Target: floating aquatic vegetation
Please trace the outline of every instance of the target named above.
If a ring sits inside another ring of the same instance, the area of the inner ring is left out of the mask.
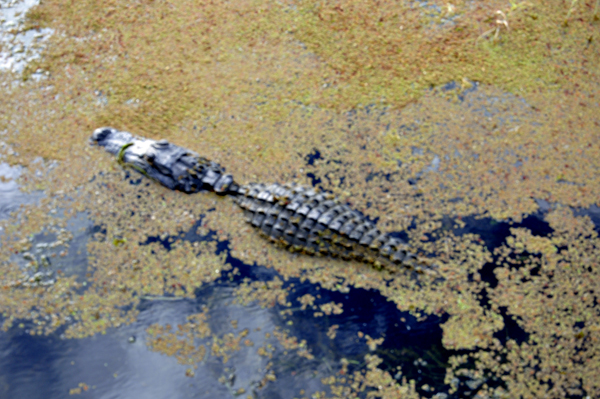
[[[447,383],[459,389],[462,377],[482,396],[532,397],[597,396],[596,300],[587,284],[598,281],[590,262],[597,262],[598,239],[587,217],[569,214],[568,208],[586,209],[600,198],[598,176],[598,29],[594,18],[596,2],[529,1],[510,14],[507,2],[429,2],[425,11],[413,2],[375,5],[370,2],[267,4],[259,1],[202,3],[175,0],[172,4],[50,0],[29,11],[26,23],[54,30],[41,55],[23,73],[43,71],[46,78],[14,84],[14,75],[1,73],[0,124],[7,162],[26,166],[39,156],[61,162],[41,180],[28,170],[18,180],[25,191],[43,183],[47,197],[3,222],[0,305],[6,324],[57,318],[56,328],[30,328],[36,334],[69,325],[68,336],[88,335],[136,321],[140,297],[193,296],[193,288],[214,281],[228,267],[216,242],[227,242],[230,257],[265,267],[282,281],[293,278],[352,296],[354,286],[376,290],[419,320],[430,314],[449,315],[442,323],[444,346],[473,351],[468,357],[456,356],[447,368]],[[121,171],[114,161],[87,146],[87,135],[104,124],[175,142],[223,165],[240,181],[293,181],[335,192],[355,209],[361,209],[387,231],[406,231],[410,247],[439,258],[448,266],[446,282],[434,287],[397,279],[386,280],[378,272],[356,262],[301,257],[271,247],[254,235],[235,205],[209,195],[181,196]],[[89,245],[85,293],[77,277],[59,278],[53,285],[19,288],[6,286],[23,272],[10,258],[27,247],[27,239],[54,224],[51,209],[64,208],[68,217],[85,210],[100,229]],[[357,388],[383,395],[436,395],[405,376],[410,370],[386,370],[379,351],[352,373]],[[493,219],[507,228],[508,239],[491,248],[468,228],[474,218]],[[555,231],[549,237],[526,232],[526,226],[510,227],[538,211],[540,200],[552,205],[546,218]],[[191,243],[178,238],[192,226],[219,239],[212,244]],[[355,392],[336,379],[329,396]],[[162,244],[142,245],[150,237],[163,237],[172,247],[169,252]],[[278,382],[292,386],[294,379],[275,373]],[[508,26],[495,22],[504,12]],[[508,333],[515,325],[526,334]],[[265,346],[265,357],[278,354]]]

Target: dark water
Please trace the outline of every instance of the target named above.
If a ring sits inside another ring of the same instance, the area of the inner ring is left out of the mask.
[[[247,265],[228,255],[228,262],[241,271],[233,280],[225,277],[197,291],[195,300],[153,301],[149,300],[141,302],[139,319],[131,325],[111,329],[105,334],[83,339],[61,339],[61,331],[42,337],[29,335],[27,322],[0,335],[0,398],[62,398],[81,383],[88,389],[82,392],[83,397],[112,398],[146,397],[151,398],[189,398],[232,397],[237,389],[244,388],[249,392],[254,386],[258,398],[293,398],[302,388],[308,393],[324,389],[319,379],[339,370],[342,357],[350,361],[350,370],[363,368],[365,354],[374,353],[384,360],[381,367],[394,375],[397,366],[401,366],[404,377],[416,380],[418,388],[426,384],[435,390],[419,392],[427,397],[449,389],[444,380],[448,356],[459,353],[443,349],[440,324],[448,317],[429,316],[426,320],[418,321],[411,315],[401,312],[377,292],[354,288],[346,293],[329,291],[296,279],[289,279],[284,286],[294,285],[289,298],[296,311],[286,318],[279,313],[284,307],[262,309],[259,305],[243,306],[231,303],[234,288],[245,278],[255,281],[267,281],[277,276],[271,268]],[[186,366],[178,364],[174,358],[150,351],[145,346],[145,329],[154,323],[175,325],[185,323],[186,316],[200,312],[203,305],[209,308],[209,322],[215,336],[233,331],[229,321],[234,320],[250,331],[248,338],[256,344],[233,354],[226,366],[218,359],[208,357],[191,378],[185,376]],[[300,340],[306,340],[314,356],[311,361],[291,354],[284,355],[282,347],[274,352],[272,369],[278,379],[259,390],[258,383],[263,376],[267,361],[256,354],[256,348],[269,343],[278,348],[276,340],[265,338],[264,333],[276,327],[286,329]],[[509,234],[508,223],[500,223],[487,219],[477,220],[473,218],[457,233],[478,233],[490,249],[501,244]],[[318,297],[316,305],[330,302],[343,303],[343,314],[314,318],[312,309],[299,310],[300,303],[296,299],[307,293]],[[504,342],[508,337],[523,342],[527,334],[509,317],[504,314],[506,327],[496,335]],[[520,226],[528,228],[536,235],[547,235],[550,231],[541,214],[527,217]],[[359,331],[374,338],[386,337],[384,344],[372,352],[358,336]],[[89,226],[72,239],[80,244],[95,231]],[[219,383],[219,378],[233,373],[236,377],[234,385],[230,386]],[[326,334],[331,325],[339,325],[336,339],[330,340]],[[461,397],[471,392],[464,379],[460,391],[450,397]],[[493,273],[485,268],[481,275],[493,285]],[[191,241],[204,238],[196,236],[193,228],[183,237]],[[70,225],[85,226],[85,221],[80,214]],[[218,248],[228,253],[227,242],[220,242]]]
[[[263,309],[258,306],[232,305],[233,289],[238,282],[224,279],[199,290],[195,300],[161,301],[143,301],[139,308],[140,314],[137,321],[131,325],[109,330],[107,334],[83,339],[61,339],[61,331],[42,337],[29,335],[27,322],[0,335],[0,398],[60,398],[83,382],[88,390],[81,394],[100,398],[189,398],[231,397],[233,392],[240,388],[256,387],[263,376],[267,361],[256,354],[256,347],[269,343],[277,347],[276,341],[266,339],[263,333],[277,326],[289,329],[291,334],[307,341],[315,359],[309,360],[290,354],[286,355],[279,349],[272,360],[276,380],[257,392],[257,397],[272,398],[294,397],[302,388],[308,393],[323,389],[319,379],[337,370],[342,356],[351,362],[350,369],[362,366],[364,355],[370,351],[357,336],[358,330],[374,337],[387,336],[386,345],[375,352],[386,360],[387,366],[402,365],[406,376],[431,385],[439,384],[438,378],[443,379],[447,350],[440,353],[441,331],[437,317],[419,323],[411,316],[398,312],[395,307],[375,292],[353,289],[345,295],[290,280],[297,288],[294,293],[296,297],[309,293],[322,296],[316,303],[343,302],[345,310],[343,314],[315,318],[312,311],[298,311],[286,319],[279,314],[279,308]],[[208,306],[211,329],[217,335],[231,331],[230,321],[235,320],[250,331],[248,338],[255,342],[255,347],[235,352],[227,365],[235,367],[235,384],[231,387],[218,383],[219,377],[230,374],[219,360],[208,357],[192,378],[184,376],[187,366],[179,365],[174,358],[151,352],[145,346],[145,329],[153,323],[177,325],[185,322],[186,316],[200,312],[203,306]],[[260,267],[250,267],[230,259],[243,272],[241,277],[262,278],[273,274],[271,270]],[[433,367],[421,367],[425,373],[413,366],[420,359],[441,363]],[[328,327],[339,324],[337,338],[332,341],[326,335]],[[406,317],[406,323],[399,323],[400,317]]]

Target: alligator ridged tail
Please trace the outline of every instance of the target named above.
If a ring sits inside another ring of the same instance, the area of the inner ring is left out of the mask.
[[[239,187],[236,203],[244,210],[247,221],[260,230],[262,234],[272,241],[285,246],[289,249],[313,255],[321,255],[358,260],[393,272],[402,267],[422,272],[435,270],[426,259],[420,259],[409,251],[407,245],[402,240],[382,232],[371,222],[360,213],[341,202],[330,192],[320,192],[313,188],[309,188],[299,185],[274,183],[269,185],[254,183]]]

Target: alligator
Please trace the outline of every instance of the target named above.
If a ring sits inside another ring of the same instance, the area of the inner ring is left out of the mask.
[[[132,168],[168,188],[189,194],[204,191],[212,191],[219,195],[231,196],[244,213],[247,222],[256,228],[269,240],[290,250],[316,256],[328,256],[367,263],[391,273],[406,269],[421,273],[437,274],[437,267],[427,258],[419,257],[409,251],[407,244],[400,239],[378,229],[375,223],[337,198],[333,193],[292,183],[283,184],[275,183],[270,184],[252,183],[242,185],[235,182],[231,174],[226,173],[224,168],[192,151],[163,140],[154,140],[135,136],[130,133],[107,127],[95,129],[90,142],[103,147],[115,156],[121,165]]]

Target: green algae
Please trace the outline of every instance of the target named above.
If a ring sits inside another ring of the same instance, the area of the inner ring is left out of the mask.
[[[19,155],[1,149],[8,161],[28,165],[37,156],[61,162],[45,177],[26,172],[20,183],[27,189],[45,187],[48,197],[4,223],[0,301],[7,329],[16,319],[32,319],[38,324],[32,333],[48,333],[68,323],[68,337],[87,336],[135,320],[139,296],[192,295],[193,288],[212,281],[231,268],[215,252],[214,243],[178,244],[169,252],[157,246],[140,246],[147,236],[175,237],[204,215],[201,231],[213,230],[231,241],[232,255],[248,263],[256,262],[276,269],[283,278],[298,277],[329,289],[347,292],[349,286],[377,289],[404,311],[451,315],[443,327],[446,348],[472,350],[479,376],[491,373],[505,381],[505,389],[481,389],[480,395],[507,397],[563,397],[568,394],[598,396],[598,309],[595,305],[599,240],[589,220],[559,207],[545,217],[555,230],[551,237],[536,237],[525,229],[514,229],[506,243],[492,255],[475,235],[455,236],[443,223],[443,217],[490,216],[498,220],[517,221],[539,209],[534,198],[573,207],[589,207],[600,199],[598,118],[599,48],[597,1],[431,2],[436,8],[424,9],[409,3],[363,1],[266,3],[257,0],[242,2],[140,1],[52,1],[46,1],[28,13],[28,26],[55,29],[41,58],[32,62],[15,85],[15,75],[1,74],[0,125],[3,141]],[[172,140],[226,166],[239,182],[305,180],[308,172],[324,178],[322,184],[390,230],[403,230],[415,220],[417,227],[409,232],[413,249],[434,254],[441,262],[446,281],[437,285],[418,285],[400,276],[388,284],[385,275],[358,264],[329,259],[295,257],[264,244],[229,201],[209,195],[184,196],[153,185],[146,188],[128,186],[115,160],[88,145],[90,132],[106,124],[141,135]],[[57,223],[48,211],[67,204],[67,215],[84,210],[108,231],[88,245],[90,269],[85,293],[74,277],[60,277],[52,287],[24,287],[17,285],[22,273],[9,257],[27,250],[29,236]],[[348,397],[354,392],[372,388],[381,397],[417,396],[413,382],[395,381],[378,367],[380,359],[373,355],[360,373],[325,380],[333,396]],[[278,281],[269,283],[243,283],[235,293],[241,304],[256,301],[263,306],[287,305],[287,294]],[[501,344],[492,334],[502,329],[501,306],[531,336],[527,342]],[[166,330],[159,330],[177,350],[153,348],[184,359],[186,350],[199,362],[208,350],[176,343]],[[499,256],[495,272],[500,284],[492,290],[476,276],[493,255]],[[225,360],[228,350],[240,350],[237,338],[216,337],[210,353]],[[415,187],[406,182],[432,165],[436,156],[441,160],[438,173],[428,173]],[[446,372],[448,381],[461,373],[465,359],[456,359]],[[491,307],[484,310],[477,295],[485,288],[490,289]],[[303,157],[317,149],[322,158],[307,166]],[[300,351],[299,342],[281,333],[278,339]],[[517,270],[512,267],[519,253],[530,261]],[[332,303],[314,313],[344,311]],[[29,77],[40,69],[48,76],[38,81]],[[459,84],[452,91],[439,88],[452,80]],[[460,99],[477,80],[478,90]],[[429,241],[426,234],[437,234],[437,241]],[[471,103],[494,112],[473,109]],[[313,306],[309,297],[302,306]]]

